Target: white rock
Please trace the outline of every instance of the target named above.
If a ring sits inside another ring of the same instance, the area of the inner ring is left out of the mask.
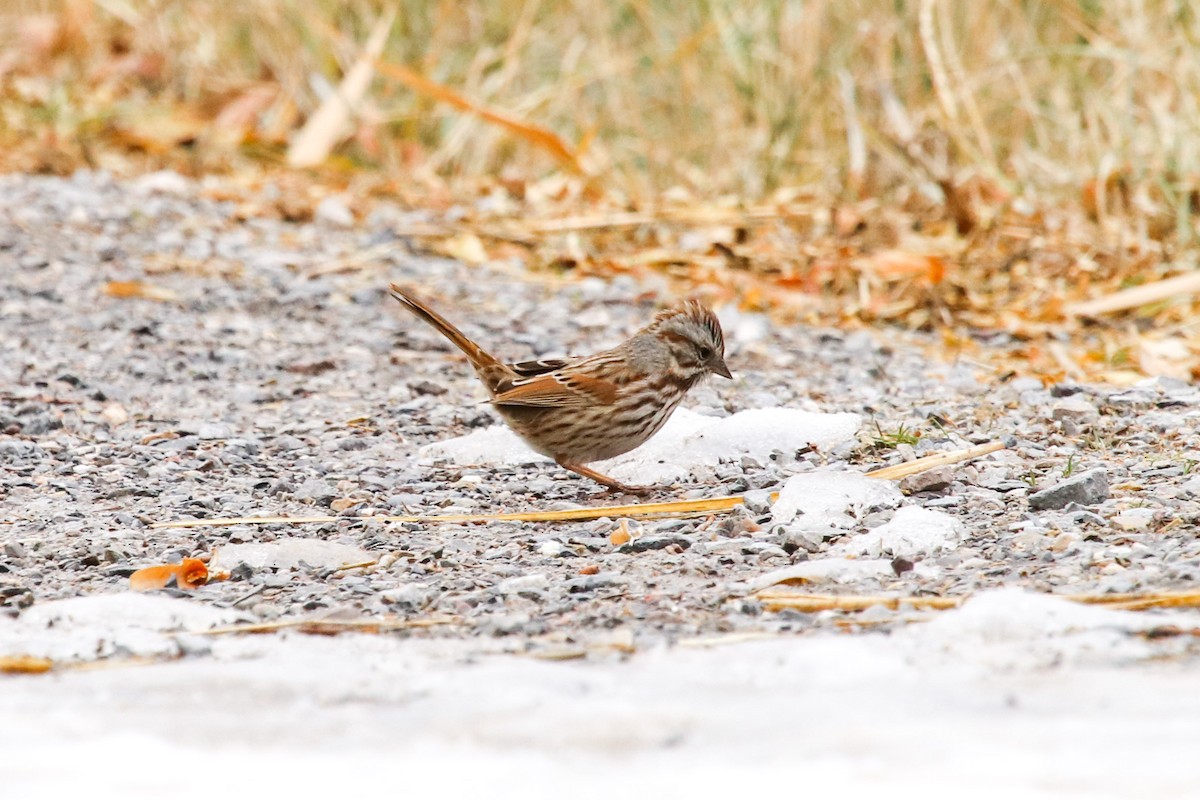
[[[1153,524],[1155,512],[1152,508],[1143,507],[1125,509],[1110,519],[1112,524],[1121,530],[1132,531],[1139,531],[1148,530]]]
[[[1096,405],[1078,394],[1069,396],[1058,401],[1052,410],[1052,418],[1056,420],[1069,420],[1079,423],[1092,423],[1098,419],[1099,413]]]
[[[567,552],[567,548],[562,543],[555,540],[547,540],[537,547],[539,554],[548,557],[557,557],[562,555]]]
[[[522,575],[508,578],[500,582],[497,587],[497,591],[501,594],[518,594],[524,592],[536,592],[547,588],[549,582],[546,574],[536,573],[538,574]]]

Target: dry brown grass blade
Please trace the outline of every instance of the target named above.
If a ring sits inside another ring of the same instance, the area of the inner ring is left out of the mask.
[[[431,80],[404,66],[389,63],[377,59],[375,65],[380,72],[398,81],[414,91],[465,112],[470,113],[501,127],[550,154],[564,166],[577,174],[585,174],[578,154],[566,145],[559,136],[549,129],[529,123],[497,110],[488,108],[469,99],[448,86]]]
[[[369,36],[363,52],[343,78],[336,92],[327,97],[315,113],[310,117],[291,143],[287,156],[288,164],[293,167],[311,167],[324,161],[338,141],[348,134],[352,112],[360,103],[374,74],[374,66],[385,45],[396,14],[396,8],[391,6],[376,23]]]
[[[758,206],[746,208],[696,207],[671,208],[642,212],[614,212],[560,217],[551,219],[513,221],[513,225],[527,235],[548,234],[626,228],[665,222],[696,225],[735,224],[758,223],[786,219],[808,219],[817,213],[818,209],[805,205],[784,206]]]
[[[859,611],[876,606],[883,606],[890,609],[941,610],[957,608],[971,596],[940,597],[928,596],[838,595],[797,592],[785,589],[765,589],[753,594],[768,611],[789,609],[810,613],[832,610],[841,611]],[[1092,605],[1099,605],[1118,610],[1143,610],[1153,608],[1189,608],[1200,607],[1200,592],[1196,591],[1178,592],[1154,592],[1134,594],[1088,595],[1081,594],[1053,595],[1074,602]]]
[[[876,606],[882,606],[895,610],[902,608],[921,610],[943,610],[957,607],[965,601],[966,597],[906,596],[838,595],[802,593],[785,590],[768,590],[759,591],[753,596],[762,602],[764,608],[769,611],[788,609],[809,613],[831,610],[842,611],[860,611]]]
[[[286,517],[275,516],[176,520],[151,524],[151,528],[219,527],[237,525],[296,524],[325,524],[341,520],[364,522],[436,524],[441,523],[483,523],[495,521],[548,522],[583,521],[609,517],[625,517],[636,519],[685,516],[726,511],[744,503],[743,496],[734,495],[706,499],[544,511],[489,514],[383,516],[356,517],[336,516]],[[894,480],[929,469],[972,459],[1004,448],[1003,444],[995,442],[948,453],[941,453],[867,473],[868,477]],[[778,493],[771,493],[772,502],[778,498]]]
[[[109,281],[104,284],[103,290],[106,295],[116,298],[127,299],[131,298],[144,299],[160,302],[175,302],[180,299],[179,295],[172,290],[156,286],[135,280],[136,281]]]
[[[295,517],[255,517],[182,520],[154,523],[152,528],[185,527],[216,527],[242,524],[251,525],[274,524],[316,524],[347,520],[367,522],[401,523],[410,522],[431,524],[444,523],[484,523],[493,521],[549,522],[594,520],[603,517],[620,517],[641,518],[678,516],[727,510],[741,504],[743,500],[741,496],[728,496],[712,499],[596,507],[550,511],[489,514],[386,516],[356,517],[333,516]]]
[[[1152,283],[1124,289],[1102,297],[1091,300],[1067,304],[1064,308],[1065,313],[1072,316],[1096,316],[1131,309],[1165,300],[1174,299],[1182,300],[1193,295],[1200,293],[1200,272],[1192,272]]]
[[[1081,603],[1103,605],[1111,608],[1123,610],[1143,610],[1151,608],[1191,608],[1200,607],[1200,591],[1182,591],[1178,592],[1159,592],[1099,595],[1095,596],[1085,595],[1067,595],[1069,599]]]
[[[462,618],[451,616],[442,616],[409,620],[392,618],[343,620],[329,619],[295,619],[227,626],[194,632],[200,635],[211,636],[229,634],[252,633],[269,633],[287,629],[297,629],[302,632],[324,635],[330,635],[349,631],[371,633],[380,633],[457,624],[462,622]]]
[[[896,480],[931,469],[977,458],[1006,448],[1002,442],[991,442],[983,445],[945,453],[938,453],[903,463],[867,472],[865,476],[879,479]]]

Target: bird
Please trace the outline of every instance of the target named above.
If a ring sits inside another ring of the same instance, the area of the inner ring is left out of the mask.
[[[585,466],[632,451],[659,431],[691,388],[709,375],[733,378],[725,362],[724,338],[720,323],[712,310],[694,298],[657,313],[651,322],[616,347],[585,357],[503,363],[425,303],[410,289],[392,283],[390,295],[408,310],[439,332],[464,353],[490,396],[490,404],[513,431],[535,451],[554,460],[560,467],[595,481],[611,491],[639,495],[651,494],[656,488],[628,485]]]

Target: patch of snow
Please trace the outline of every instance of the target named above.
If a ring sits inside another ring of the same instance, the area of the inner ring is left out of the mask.
[[[894,574],[890,559],[877,559],[822,558],[806,561],[766,573],[746,583],[747,591],[754,592],[788,582],[817,583],[831,582],[838,583],[851,583],[862,580]]]
[[[339,568],[346,565],[375,561],[375,556],[360,548],[351,545],[310,538],[290,538],[271,543],[250,543],[225,545],[218,549],[209,566],[212,571],[229,570],[244,562],[251,567],[258,569],[264,568],[291,569],[304,564],[312,568]]]
[[[1114,610],[1015,588],[1002,588],[979,593],[965,602],[961,608],[936,614],[929,623],[904,628],[894,634],[898,641],[904,642],[917,657],[926,661],[968,663],[981,668],[1024,669],[1054,667],[1066,665],[1130,664],[1162,653],[1162,647],[1132,634],[1175,622],[1194,625],[1194,617]]]
[[[173,633],[202,630],[235,621],[241,617],[237,610],[218,609],[198,602],[161,595],[128,591],[119,593],[71,598],[36,604],[25,611],[17,619],[0,618],[0,655],[30,655],[62,661],[89,660],[113,655],[170,656],[180,653]]]
[[[904,498],[893,482],[871,478],[860,473],[837,470],[818,470],[791,477],[784,485],[777,500],[772,507],[772,524],[784,524],[790,531],[811,534],[815,540],[851,528],[866,510],[875,507],[897,507]]]
[[[953,548],[960,544],[965,534],[965,528],[958,519],[944,512],[915,506],[910,506],[899,509],[890,521],[838,544],[831,548],[831,553],[845,555],[863,555],[876,559],[884,556],[907,558],[933,555]]]
[[[459,466],[469,466],[487,464],[500,464],[518,466],[551,460],[531,450],[508,426],[496,425],[461,436],[423,446],[418,452],[422,462],[448,461]]]
[[[698,466],[715,466],[723,460],[735,460],[748,455],[765,461],[773,451],[792,451],[811,446],[823,450],[831,449],[854,436],[862,423],[859,415],[848,413],[827,414],[788,408],[764,408],[745,410],[724,418],[716,419],[689,414],[700,419],[687,421],[692,430],[664,431],[639,448],[628,454],[601,464],[598,469],[620,480],[640,484],[660,484],[679,479]]]
[[[680,479],[697,467],[709,467],[748,455],[765,460],[775,450],[789,451],[808,446],[829,449],[853,437],[861,425],[861,416],[849,413],[827,414],[787,408],[749,409],[725,418],[714,418],[684,409],[677,410],[659,433],[646,443],[628,454],[593,465],[596,470],[625,482],[641,484],[661,484]],[[494,464],[528,464],[544,459],[532,451],[506,426],[495,426],[457,438],[425,446],[419,451],[422,458],[437,460],[444,459],[459,465]]]

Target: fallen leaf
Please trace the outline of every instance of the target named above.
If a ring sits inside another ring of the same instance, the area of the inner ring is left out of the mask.
[[[432,249],[441,254],[470,265],[479,265],[489,260],[488,254],[481,238],[471,232],[465,232],[435,244]]]
[[[147,284],[141,281],[109,281],[105,285],[103,290],[105,294],[118,298],[134,298],[147,299],[162,302],[174,302],[180,299],[176,293],[168,289]]]
[[[896,250],[887,250],[872,255],[865,259],[865,266],[874,274],[886,280],[892,280],[904,278],[916,278],[935,284],[943,280],[946,270],[945,260],[940,256],[914,253]]]
[[[338,498],[331,502],[330,507],[336,512],[340,513],[361,503],[363,501],[350,498]]]
[[[177,564],[159,565],[139,569],[130,576],[130,588],[136,591],[151,591],[165,588],[173,581],[179,589],[192,590],[213,580],[224,579],[215,575],[211,577],[204,562],[196,558],[186,558]]]

